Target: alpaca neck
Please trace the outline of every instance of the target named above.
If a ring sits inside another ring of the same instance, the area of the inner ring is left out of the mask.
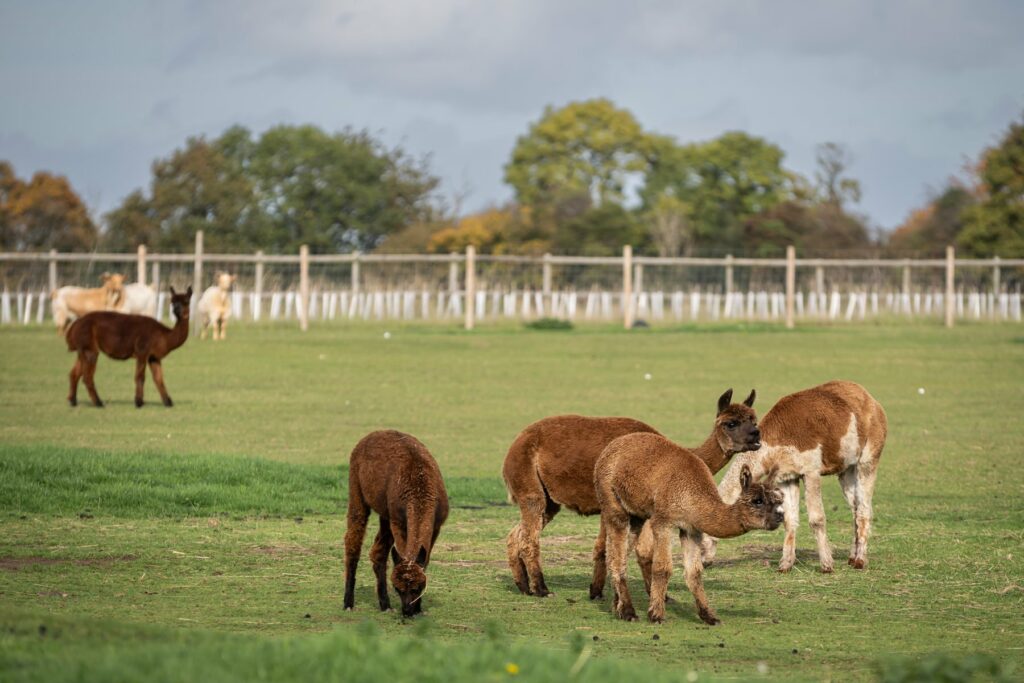
[[[725,466],[733,454],[732,452],[724,452],[720,446],[714,432],[699,446],[691,451],[708,467],[712,474],[715,474]]]
[[[741,535],[751,530],[743,525],[740,504],[727,505],[716,495],[716,500],[711,505],[704,508],[707,513],[702,515],[703,519],[699,529],[704,533],[717,538],[729,538]]]
[[[168,335],[168,351],[173,350],[179,347],[184,343],[188,336],[189,320],[189,316],[187,312],[177,317],[174,327],[170,331]]]

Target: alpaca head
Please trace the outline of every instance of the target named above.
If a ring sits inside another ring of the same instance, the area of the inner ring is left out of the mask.
[[[391,578],[392,584],[400,597],[402,605],[402,615],[408,617],[413,616],[421,611],[421,598],[426,586],[426,575],[424,571],[424,565],[426,561],[426,551],[422,546],[414,562],[405,560],[395,565]]]
[[[113,307],[119,306],[123,293],[124,274],[104,272],[101,276],[102,283],[102,288],[106,290],[107,304]]]
[[[757,423],[757,417],[752,407],[757,393],[753,389],[749,396],[740,404],[731,403],[733,392],[730,388],[718,399],[718,409],[715,426],[715,432],[718,443],[722,451],[730,455],[741,452],[758,450],[761,446],[760,433]]]
[[[774,530],[783,522],[783,494],[775,485],[776,470],[772,468],[760,482],[754,481],[749,465],[743,463],[740,475],[741,493],[735,505],[740,510],[743,527],[748,530],[753,529]]]
[[[223,272],[219,272],[216,277],[216,280],[218,288],[224,291],[228,291],[236,280],[236,276]]]
[[[192,288],[190,285],[184,293],[179,293],[175,292],[174,288],[170,287],[172,311],[176,319],[189,318],[190,302],[192,294]]]

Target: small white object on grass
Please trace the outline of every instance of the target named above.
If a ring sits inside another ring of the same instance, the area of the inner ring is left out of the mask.
[[[925,390],[923,387],[919,387],[918,390],[917,389],[919,395],[923,395],[925,394]]]
[[[383,334],[383,336],[385,340],[390,339],[391,335],[390,332],[386,331]]]
[[[650,380],[652,379],[652,375],[649,373],[645,373],[644,378],[646,380]]]

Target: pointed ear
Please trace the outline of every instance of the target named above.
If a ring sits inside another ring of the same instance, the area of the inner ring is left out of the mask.
[[[427,551],[425,547],[421,546],[418,552],[415,560],[416,564],[421,567],[425,567],[427,559]]]
[[[756,396],[756,390],[752,389],[749,396],[743,401],[744,405],[751,407],[753,406]]]
[[[185,295],[186,293],[186,296],[191,297],[193,292],[191,285],[187,288]]]
[[[744,491],[748,490],[752,482],[752,474],[749,465],[743,463],[740,474],[740,481],[742,490]]]
[[[765,488],[771,489],[775,488],[775,484],[779,471],[778,465],[774,465],[762,476],[762,482]]]
[[[718,414],[721,414],[730,404],[732,399],[733,391],[730,387],[718,400],[718,404],[717,406]]]
[[[172,296],[175,296],[176,294],[175,290],[174,290],[173,286],[169,286],[169,290]]]

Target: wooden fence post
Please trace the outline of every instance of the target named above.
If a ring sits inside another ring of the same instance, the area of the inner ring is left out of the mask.
[[[300,246],[300,289],[299,294],[301,303],[299,315],[300,329],[304,332],[308,330],[309,312],[309,246],[304,244]]]
[[[946,281],[945,304],[945,327],[950,328],[954,327],[955,304],[954,300],[955,294],[955,251],[953,246],[947,246],[946,253]]]
[[[450,252],[450,256],[448,278],[448,292],[450,296],[458,291],[458,273],[459,269],[458,262],[458,257],[456,252]]]
[[[815,289],[818,294],[824,294],[825,288],[824,267],[819,265],[815,267]]]
[[[634,268],[633,289],[640,295],[644,290],[644,267],[642,263],[635,263]]]
[[[137,250],[137,282],[142,285],[146,285],[146,269],[147,249],[144,244],[139,244]]]
[[[1001,286],[1001,279],[1000,256],[994,256],[995,266],[994,264],[992,273],[993,291],[997,296],[1000,292]]]
[[[263,262],[264,253],[261,249],[255,253],[256,258],[254,280],[254,292],[255,300],[253,308],[253,317],[256,322],[261,318],[262,302],[264,274],[264,260]]]
[[[350,288],[353,299],[360,290],[360,260],[361,252],[355,251],[352,255],[352,262],[350,278]]]
[[[624,328],[628,330],[632,328],[634,315],[632,303],[632,248],[630,244],[623,247],[623,285],[622,292],[623,320]]]
[[[57,252],[55,249],[51,249],[49,253],[50,257],[49,264],[49,283],[50,293],[56,291],[58,282],[57,275]]]
[[[466,249],[465,297],[465,329],[470,330],[474,329],[475,321],[475,305],[476,293],[475,270],[475,260],[476,250],[474,245],[468,245]]]
[[[733,263],[734,257],[731,253],[725,256],[725,290],[726,294],[731,294],[734,290],[734,267]]]
[[[544,253],[542,260],[542,284],[543,300],[545,308],[545,315],[551,315],[552,305],[552,299],[551,295],[552,289],[552,274],[551,253]]]
[[[193,302],[198,301],[203,291],[202,286],[203,281],[202,277],[203,259],[203,230],[197,230],[195,237],[194,270],[193,273]],[[193,328],[195,333],[199,333],[201,326],[201,316],[197,311],[193,318]],[[195,310],[194,302],[192,309]]]
[[[786,248],[785,303],[786,328],[791,329],[796,325],[794,321],[795,301],[795,247],[791,245]]]
[[[911,272],[910,259],[904,259],[904,264],[902,274],[902,293],[909,299],[911,292]]]

